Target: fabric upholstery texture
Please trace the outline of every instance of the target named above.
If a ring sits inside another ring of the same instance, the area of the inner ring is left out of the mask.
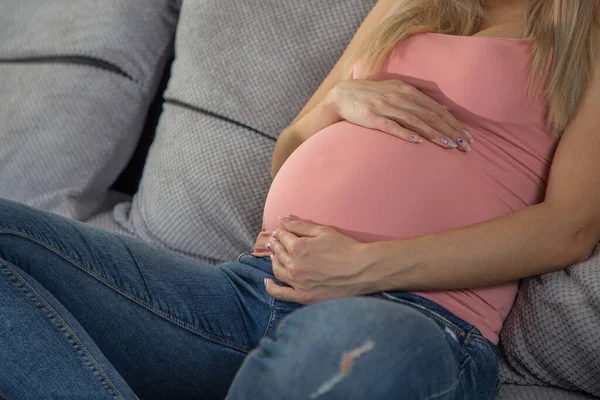
[[[144,123],[149,105],[153,99],[172,45],[178,16],[179,0],[107,0],[99,3],[91,0],[41,2],[32,0],[11,1],[0,4],[0,142],[0,196],[73,218],[83,220],[99,210],[106,202],[108,190],[128,161],[135,148]]]
[[[305,0],[301,1],[229,0],[186,0],[183,5],[177,36],[176,58],[167,96],[242,123],[274,138],[289,124],[312,95],[337,61],[360,24],[377,1],[373,0]]]
[[[561,389],[537,386],[523,386],[507,384],[501,384],[495,400],[593,400],[597,398],[586,394],[584,394],[579,392],[569,391]]]
[[[520,287],[518,297],[501,333],[502,344],[500,377],[502,382],[523,385],[549,385],[572,390],[577,390],[600,397],[600,280],[600,245],[589,260],[560,271],[523,280]]]
[[[167,100],[139,190],[132,203],[126,201],[93,216],[88,223],[125,235],[130,235],[208,263],[233,260],[241,252],[251,250],[260,225],[263,204],[270,182],[270,159],[276,137],[296,115],[327,74],[376,0],[306,0],[294,2],[263,0],[184,0],[176,47],[176,60],[166,96]],[[78,219],[109,207],[117,198],[107,191],[132,153],[168,57],[180,0],[91,0],[19,1],[0,3],[0,183],[0,195]],[[502,332],[500,400],[593,399],[575,389],[599,395],[598,315],[600,286],[597,250],[591,260],[566,270],[522,281],[519,296]],[[100,60],[124,73],[90,65],[89,60]]]
[[[269,170],[273,141],[234,124],[167,102],[152,146],[139,190],[135,196],[130,217],[135,233],[144,240],[162,245],[170,249],[195,258],[203,257],[211,259],[211,263],[233,259],[247,248],[247,244],[260,226],[261,209],[270,180]]]
[[[128,222],[137,236],[189,256],[214,263],[233,259],[242,252],[250,250],[261,227],[262,209],[270,183],[270,165],[275,139],[301,109],[334,65],[376,0],[330,0],[326,2],[315,0],[296,2],[248,0],[243,2],[231,0],[187,0],[183,2],[177,34],[172,76],[166,94],[166,105],[146,165],[138,193],[134,198]]]

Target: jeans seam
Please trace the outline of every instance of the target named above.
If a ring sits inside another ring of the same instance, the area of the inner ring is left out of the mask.
[[[270,315],[266,330],[264,334],[264,336],[268,337],[272,334],[277,316],[277,311],[275,305],[275,300],[272,296],[269,302],[270,310]]]
[[[468,332],[467,337],[463,343],[461,349],[466,355],[466,357],[459,369],[456,379],[456,381],[451,387],[429,397],[425,400],[432,400],[440,397],[454,390],[458,387],[466,369],[474,362],[471,356],[465,349],[465,345],[468,339],[474,337]]]
[[[417,308],[427,316],[441,323],[445,326],[463,337],[464,339],[461,349],[466,355],[466,358],[461,365],[459,372],[460,377],[472,362],[472,358],[465,349],[469,341],[475,340],[479,338],[479,335],[474,334],[471,332],[466,332],[462,329],[456,326],[450,321],[423,306],[401,299],[395,297],[384,292],[383,295],[387,298],[393,301],[397,301],[412,307]],[[487,340],[483,337],[482,340]]]
[[[246,256],[250,256],[251,254],[247,252],[244,252],[239,255],[238,255],[237,259],[238,260],[236,261],[241,263],[243,258]]]
[[[471,356],[468,352],[465,351],[466,355],[466,358],[462,364],[459,371],[459,376],[461,376],[465,373],[464,372],[470,365],[473,361],[472,357]]]
[[[129,248],[120,237],[119,240],[127,251],[135,266],[140,276],[140,278],[143,283],[144,287],[146,290],[148,298],[148,302],[152,302],[152,297],[148,286],[145,278],[141,270],[137,261],[134,257]]]
[[[469,342],[470,343],[471,343],[475,342],[486,347],[486,350],[492,352],[497,361],[498,361],[498,355],[496,349],[492,343],[487,339],[477,334],[473,334],[472,332],[469,332],[468,336],[465,340],[463,344],[463,348],[467,346]]]
[[[429,317],[439,322],[461,336],[466,338],[467,334],[463,329],[456,326],[451,322],[445,318],[430,310],[423,306],[411,302],[403,299],[397,298],[387,293],[383,292],[384,297],[389,300],[394,301],[400,302],[403,304],[416,308],[420,311],[425,314]]]
[[[440,392],[434,394],[422,400],[431,400],[439,398],[451,392],[457,388],[459,384],[459,380],[457,378],[457,381],[450,387]]]
[[[111,380],[85,346],[66,322],[54,308],[27,282],[23,278],[20,274],[16,271],[5,261],[0,258],[0,266],[2,266],[11,273],[14,278],[23,285],[24,290],[29,291],[51,314],[57,321],[59,325],[63,328],[76,345],[75,348],[76,351],[78,346],[91,363],[91,370],[98,373],[99,379],[104,387],[111,396],[115,396],[119,399],[124,399],[123,395],[122,395]]]
[[[476,334],[471,334],[471,339],[480,343],[480,344],[484,344],[489,347],[492,347],[492,349],[496,346],[486,338]]]
[[[25,232],[4,228],[0,228],[0,234],[5,233],[21,237],[36,243],[51,251],[71,264],[118,293],[160,317],[180,327],[211,341],[245,353],[249,352],[251,348],[236,342],[204,331],[196,326],[178,318],[162,310],[156,308],[145,301],[122,290],[105,278],[100,276],[92,271],[87,267],[79,263],[71,257],[63,253],[54,246]]]

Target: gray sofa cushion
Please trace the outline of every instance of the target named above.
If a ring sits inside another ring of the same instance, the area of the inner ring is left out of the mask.
[[[148,107],[154,96],[172,45],[178,14],[179,0],[108,0],[100,2],[90,0],[41,2],[32,0],[3,2],[0,14],[0,139],[0,197],[8,198],[76,219],[85,219],[106,203],[108,190],[131,156],[144,123]]]
[[[134,199],[126,228],[144,239],[190,256],[213,263],[234,259],[241,252],[250,250],[261,227],[262,208],[270,183],[270,161],[275,141],[281,130],[287,126],[314,92],[336,62],[360,24],[377,0],[327,0],[285,1],[185,0],[182,7],[176,42],[176,56],[166,96],[167,103],[148,158],[138,193]],[[122,221],[121,208],[114,216]]]
[[[242,123],[274,138],[287,126],[309,99],[343,52],[357,28],[377,1],[373,0],[304,0],[300,1],[230,0],[185,0],[177,36],[176,60],[168,93],[170,97]]]
[[[600,246],[598,246],[590,260],[557,272],[524,280],[521,284],[518,297],[501,333],[501,367],[500,374],[502,382],[523,385],[548,385],[585,392],[600,397]]]
[[[247,248],[249,242],[260,226],[261,209],[265,192],[270,182],[269,169],[273,141],[241,127],[208,115],[176,105],[166,103],[152,147],[138,193],[134,197],[130,218],[135,233],[144,240],[212,264],[227,259],[231,260]],[[115,217],[119,221],[122,209],[115,209]],[[131,229],[122,223],[124,229]]]
[[[592,400],[596,399],[595,397],[578,392],[569,391],[556,388],[552,388],[536,386],[524,386],[505,384],[501,384],[496,400]]]

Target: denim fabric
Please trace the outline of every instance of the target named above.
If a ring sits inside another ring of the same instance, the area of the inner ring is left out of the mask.
[[[9,399],[60,398],[110,399],[153,398],[244,399],[493,399],[497,385],[497,363],[494,347],[476,329],[430,301],[408,293],[396,292],[326,301],[308,307],[273,299],[264,291],[263,278],[273,278],[270,259],[242,255],[238,261],[211,267],[153,246],[0,199],[0,396]]]

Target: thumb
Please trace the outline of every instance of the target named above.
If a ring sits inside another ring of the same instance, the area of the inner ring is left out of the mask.
[[[282,225],[286,230],[299,236],[309,237],[313,237],[317,236],[322,233],[323,225],[318,225],[302,220],[292,220],[288,218],[278,217],[280,220]]]

